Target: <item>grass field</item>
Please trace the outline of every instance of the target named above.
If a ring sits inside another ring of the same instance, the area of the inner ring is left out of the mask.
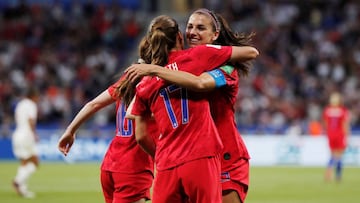
[[[336,203],[340,202],[349,203],[356,203],[360,202],[360,168],[345,168],[343,182],[339,184],[333,183],[325,183],[323,180],[323,168],[274,167],[253,167],[251,170],[251,184],[246,203]],[[104,202],[101,191],[99,179],[99,163],[80,163],[76,164],[54,163],[42,163],[40,170],[36,172],[30,181],[30,187],[38,196],[34,199],[23,199],[18,197],[11,186],[11,181],[16,172],[17,162],[0,162],[0,203],[7,203],[85,203],[99,203]]]

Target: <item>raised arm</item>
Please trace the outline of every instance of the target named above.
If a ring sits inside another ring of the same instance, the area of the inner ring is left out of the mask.
[[[126,70],[128,79],[133,82],[144,76],[156,76],[165,80],[169,82],[186,88],[195,91],[203,92],[204,91],[210,91],[218,86],[217,81],[208,73],[204,73],[199,76],[194,75],[190,73],[182,71],[172,70],[157,65],[149,64],[133,64]],[[235,62],[244,62],[255,59],[259,53],[256,48],[249,46],[233,46],[230,61]]]
[[[255,47],[249,46],[232,46],[232,52],[230,60],[232,62],[244,62],[255,59],[259,54],[259,52]]]
[[[99,110],[108,105],[114,102],[114,101],[107,90],[105,90],[99,95],[91,101],[84,105],[84,106],[77,114],[72,121],[68,126],[58,142],[58,149],[66,156],[70,150],[74,142],[76,132],[81,125],[82,124],[92,116]]]

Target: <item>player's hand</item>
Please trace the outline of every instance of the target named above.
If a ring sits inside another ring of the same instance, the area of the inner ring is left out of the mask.
[[[66,157],[68,153],[69,152],[75,140],[75,134],[66,133],[66,131],[59,140],[58,144],[58,148],[60,152],[62,152]]]
[[[142,77],[147,75],[151,75],[151,69],[149,65],[150,64],[132,64],[132,65],[128,67],[125,71],[128,79],[132,82],[135,82],[142,78]]]

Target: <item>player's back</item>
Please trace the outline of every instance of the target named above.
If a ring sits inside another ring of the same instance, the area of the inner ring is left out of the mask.
[[[148,105],[153,113],[160,132],[160,137],[158,138],[155,158],[158,170],[162,170],[174,167],[185,162],[205,157],[214,156],[218,155],[222,147],[221,141],[210,114],[210,110],[208,102],[204,96],[173,85],[165,85],[165,82],[156,78],[152,78],[140,92],[138,90],[138,96],[143,97],[142,94],[152,95],[149,99]]]
[[[223,147],[215,125],[211,117],[207,94],[192,92],[174,85],[170,85],[158,78],[151,78],[143,79],[137,89],[137,94],[144,102],[149,101],[148,106],[154,114],[155,119],[158,124],[159,128],[161,134],[157,143],[156,157],[156,162],[158,170],[170,168],[185,162],[205,157],[214,156],[218,155]],[[199,74],[223,64],[229,57],[231,53],[230,48],[222,48],[218,46],[199,46],[195,49],[185,50],[171,53],[167,67],[176,70],[185,70],[195,74]],[[216,57],[208,52],[217,54]]]
[[[347,110],[344,108],[340,106],[329,106],[325,108],[323,118],[327,124],[327,128],[326,130],[328,135],[330,136],[338,134],[344,134],[344,123],[347,118]]]
[[[112,140],[104,157],[102,165],[102,169],[114,172],[129,173],[135,173],[147,170],[153,172],[153,160],[150,155],[144,152],[141,148],[137,143],[135,139],[135,121],[125,118],[126,111],[127,109],[125,104],[120,100],[119,100],[114,92],[117,85],[122,78],[118,82],[110,86],[108,89],[109,94],[116,100],[116,128],[115,135]],[[149,129],[149,134],[154,136],[158,133],[156,123],[150,120],[148,122]]]
[[[16,127],[16,131],[21,131],[32,132],[31,127],[29,121],[29,119],[36,119],[37,117],[37,107],[35,103],[31,100],[27,98],[26,98],[19,101],[15,109],[15,117]]]
[[[155,157],[158,170],[170,168],[189,161],[205,157],[215,156],[219,155],[223,146],[215,125],[211,117],[207,94],[192,92],[174,85],[170,85],[158,78],[151,78],[147,77],[142,80],[137,88],[137,96],[133,111],[136,115],[140,115],[149,108],[153,114],[161,134],[157,143],[156,153]],[[187,71],[196,75],[200,75],[203,72],[211,70],[227,62],[231,56],[232,47],[224,47],[217,45],[201,45],[194,48],[170,53],[168,60],[167,68],[178,70]]]

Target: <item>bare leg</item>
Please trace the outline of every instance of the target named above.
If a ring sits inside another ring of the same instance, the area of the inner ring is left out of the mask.
[[[236,191],[225,191],[224,193],[223,191],[222,199],[222,203],[242,203],[238,194]]]
[[[143,198],[139,200],[135,202],[132,203],[145,203],[146,202],[144,198]]]

